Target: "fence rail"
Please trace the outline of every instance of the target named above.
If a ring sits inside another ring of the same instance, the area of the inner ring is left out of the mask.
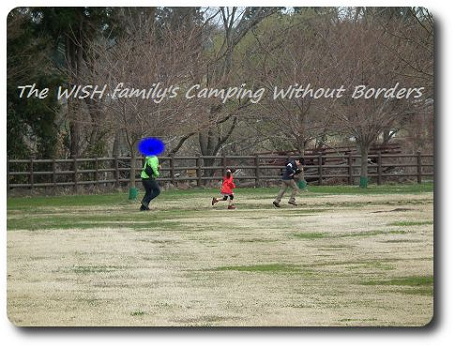
[[[116,187],[126,186],[130,181],[131,167],[134,167],[135,182],[139,182],[144,159],[140,157],[133,160],[129,157],[104,157],[100,158],[40,159],[7,159],[7,185],[8,191],[18,188],[34,190],[36,188],[54,188],[72,186],[76,194],[79,187],[88,185],[101,186],[110,185]],[[162,167],[159,181],[175,184],[182,182],[191,182],[198,186],[202,186],[209,181],[220,180],[227,168],[233,168],[236,172],[235,178],[237,182],[250,181],[256,186],[260,186],[264,181],[279,180],[284,166],[289,159],[288,156],[256,155],[254,156],[181,156],[159,157]],[[433,154],[383,154],[369,155],[368,174],[370,182],[375,181],[379,185],[386,181],[394,179],[405,178],[416,180],[419,184],[425,179],[433,179]],[[307,181],[316,183],[320,185],[327,179],[336,180],[352,185],[360,178],[360,155],[320,155],[305,156],[304,176]]]

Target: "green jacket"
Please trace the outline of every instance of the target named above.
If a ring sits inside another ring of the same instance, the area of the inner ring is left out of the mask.
[[[148,164],[152,169],[153,171],[152,177],[155,178],[159,176],[160,174],[158,169],[159,163],[159,161],[157,157],[155,156],[146,156],[146,160],[142,171],[141,174],[141,178],[145,179],[149,179],[149,177],[146,173],[145,169]]]

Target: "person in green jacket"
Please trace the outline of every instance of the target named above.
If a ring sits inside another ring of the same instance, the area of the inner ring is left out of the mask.
[[[141,202],[140,211],[150,210],[149,205],[150,201],[157,197],[160,193],[160,187],[155,179],[160,175],[159,171],[160,167],[159,162],[157,156],[146,156],[144,165],[143,169],[141,173],[142,183],[144,187],[145,191],[145,195]]]

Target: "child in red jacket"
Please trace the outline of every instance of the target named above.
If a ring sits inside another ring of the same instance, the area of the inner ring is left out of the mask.
[[[223,183],[221,189],[221,193],[224,197],[220,198],[213,197],[211,203],[213,207],[215,203],[216,203],[220,201],[226,201],[229,197],[228,205],[228,209],[235,209],[235,207],[233,203],[234,197],[233,191],[232,191],[235,187],[235,185],[233,181],[233,176],[230,169],[227,169],[225,179],[224,177]]]

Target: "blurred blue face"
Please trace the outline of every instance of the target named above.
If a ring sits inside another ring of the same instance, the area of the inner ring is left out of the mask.
[[[153,138],[145,138],[141,140],[140,140],[138,144],[138,149],[141,154],[147,156],[156,156],[164,152],[165,148],[165,144],[159,139]]]

